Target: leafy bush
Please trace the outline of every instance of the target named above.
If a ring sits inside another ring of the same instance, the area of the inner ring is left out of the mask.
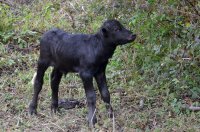
[[[150,0],[148,1],[144,2],[143,0],[144,4],[136,9],[135,15],[130,22],[130,25],[134,26],[139,33],[139,40],[143,47],[136,45],[135,49],[138,55],[136,59],[136,63],[138,67],[138,70],[142,72],[141,77],[143,78],[142,82],[145,82],[143,87],[151,87],[149,92],[153,94],[159,95],[159,94],[168,96],[168,100],[173,102],[176,98],[180,99],[184,99],[185,97],[189,97],[195,100],[200,98],[200,91],[199,87],[200,83],[199,56],[200,52],[199,48],[200,42],[200,29],[199,12],[195,10],[200,9],[199,2],[195,1],[190,2],[186,1],[162,1]]]

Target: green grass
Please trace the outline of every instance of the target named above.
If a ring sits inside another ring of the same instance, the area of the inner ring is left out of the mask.
[[[43,88],[39,96],[38,116],[32,116],[28,115],[28,108],[33,92],[33,88],[31,81],[36,69],[37,60],[39,55],[39,40],[41,35],[38,31],[43,32],[53,27],[58,27],[70,32],[93,33],[97,31],[101,24],[105,19],[112,18],[118,19],[127,27],[136,32],[138,36],[135,42],[117,48],[114,55],[107,68],[107,76],[115,118],[112,120],[108,118],[104,104],[100,97],[99,93],[96,89],[97,97],[97,114],[98,122],[95,127],[94,131],[153,131],[157,132],[164,131],[188,131],[190,132],[199,131],[200,127],[200,112],[191,111],[187,109],[183,109],[181,105],[188,104],[198,106],[200,105],[199,75],[199,41],[197,39],[200,34],[199,21],[193,8],[199,9],[200,2],[194,0],[195,8],[182,1],[162,1],[159,8],[158,0],[150,0],[146,2],[144,0],[132,2],[119,0],[110,2],[97,0],[91,2],[84,0],[71,1],[51,0],[43,0],[41,1],[35,1],[28,4],[13,2],[11,7],[5,4],[0,3],[0,17],[4,19],[0,23],[0,126],[0,131],[89,131],[86,120],[87,111],[86,107],[67,110],[61,109],[60,113],[56,115],[52,115],[50,110],[51,92],[49,82],[49,78],[51,71],[50,67],[45,74]],[[70,74],[62,78],[59,91],[59,98],[74,98],[80,100],[85,100],[85,96],[83,86],[81,81],[77,74]],[[141,100],[144,100],[143,108],[140,107]],[[192,60],[185,60],[182,58],[189,58]],[[162,6],[165,10],[160,9]],[[190,17],[192,13],[194,17]]]

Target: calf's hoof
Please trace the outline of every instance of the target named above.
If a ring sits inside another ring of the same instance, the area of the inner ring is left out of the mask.
[[[35,114],[36,116],[37,112],[37,109],[36,111],[37,106],[30,104],[29,107],[29,113],[30,115],[34,115]]]
[[[108,111],[108,116],[109,118],[113,118],[113,109],[111,105],[106,105],[107,113]]]
[[[51,112],[55,114],[57,113],[58,109],[58,104],[56,104],[52,103],[51,106]]]
[[[113,118],[113,111],[108,111],[108,116],[109,118]]]
[[[97,122],[97,118],[95,117],[97,116],[93,117],[94,118],[89,120],[88,118],[88,125],[90,128],[94,128],[94,127]]]

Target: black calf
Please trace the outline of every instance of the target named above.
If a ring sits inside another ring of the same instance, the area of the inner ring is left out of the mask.
[[[107,20],[102,26],[99,31],[95,34],[71,34],[63,31],[59,29],[53,29],[45,33],[41,39],[40,44],[40,56],[38,62],[37,74],[34,83],[34,94],[29,109],[30,114],[36,113],[38,95],[42,88],[43,82],[43,77],[45,72],[50,65],[54,67],[51,77],[52,101],[51,107],[52,111],[56,112],[58,105],[58,90],[60,81],[63,74],[67,74],[69,72],[78,72],[83,82],[84,87],[87,99],[87,103],[89,111],[88,114],[88,121],[90,125],[96,124],[95,108],[96,110],[96,97],[93,85],[93,76],[98,84],[99,91],[103,100],[107,105],[106,106],[111,118],[112,116],[112,108],[110,104],[110,95],[107,87],[105,71],[106,67],[108,63],[108,59],[111,58],[117,45],[122,45],[134,41],[137,35],[133,35],[130,31],[126,29],[116,20]]]

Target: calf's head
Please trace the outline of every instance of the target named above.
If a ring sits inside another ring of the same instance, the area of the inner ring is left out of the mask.
[[[108,20],[104,22],[101,28],[101,29],[100,33],[101,32],[106,42],[110,43],[108,44],[117,45],[121,45],[134,41],[136,37],[136,34],[134,34],[130,31],[125,28],[124,28],[122,24],[120,24],[120,22],[116,20]]]

